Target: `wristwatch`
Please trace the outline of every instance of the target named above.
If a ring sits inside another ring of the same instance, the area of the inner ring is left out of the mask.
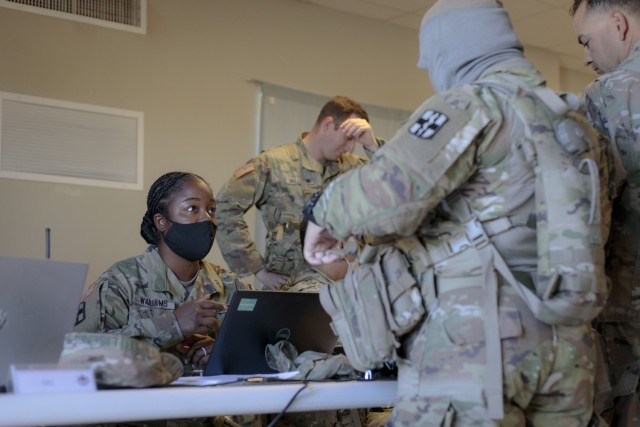
[[[313,210],[319,198],[321,198],[322,192],[320,191],[313,194],[310,199],[306,202],[303,208],[303,217],[308,221],[317,224],[313,212]]]

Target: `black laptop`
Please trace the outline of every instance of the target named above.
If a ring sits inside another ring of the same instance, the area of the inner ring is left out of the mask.
[[[237,291],[232,297],[215,343],[212,354],[204,371],[205,376],[228,374],[239,375],[267,374],[276,372],[268,366],[265,357],[265,346],[287,339],[295,346],[299,353],[309,350],[327,353],[331,353],[337,339],[330,325],[331,319],[321,306],[318,293],[250,290],[252,291]]]

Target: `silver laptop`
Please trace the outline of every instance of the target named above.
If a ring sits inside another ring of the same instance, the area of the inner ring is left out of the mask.
[[[327,353],[332,352],[337,340],[330,325],[331,319],[321,306],[318,293],[272,291],[237,291],[231,299],[209,360],[204,372],[205,376],[228,374],[237,375],[275,373],[268,365],[265,356],[266,344],[274,344],[281,340],[288,340],[295,346],[299,353],[309,350]]]
[[[64,335],[73,328],[88,268],[88,264],[4,256],[0,257],[0,386],[6,386],[9,378],[9,368],[11,364],[57,364],[62,349]]]

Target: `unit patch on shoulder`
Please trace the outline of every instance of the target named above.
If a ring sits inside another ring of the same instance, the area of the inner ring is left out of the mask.
[[[409,127],[409,133],[421,139],[431,139],[445,124],[449,120],[448,116],[443,113],[433,110],[426,110],[414,124]]]
[[[86,301],[93,293],[98,286],[98,281],[96,281],[90,285],[85,291],[82,296],[80,300],[82,302]]]
[[[234,176],[236,180],[237,179],[251,172],[255,171],[255,166],[251,163],[247,163],[247,164],[241,167],[234,172]]]

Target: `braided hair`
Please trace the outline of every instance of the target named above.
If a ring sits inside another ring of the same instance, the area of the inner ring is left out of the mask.
[[[155,214],[158,213],[168,218],[167,206],[171,197],[182,189],[184,183],[193,180],[200,180],[207,183],[202,177],[193,173],[185,172],[169,172],[158,178],[152,185],[149,190],[147,197],[147,210],[143,217],[140,230],[140,234],[148,244],[158,245],[158,232],[153,219]]]

